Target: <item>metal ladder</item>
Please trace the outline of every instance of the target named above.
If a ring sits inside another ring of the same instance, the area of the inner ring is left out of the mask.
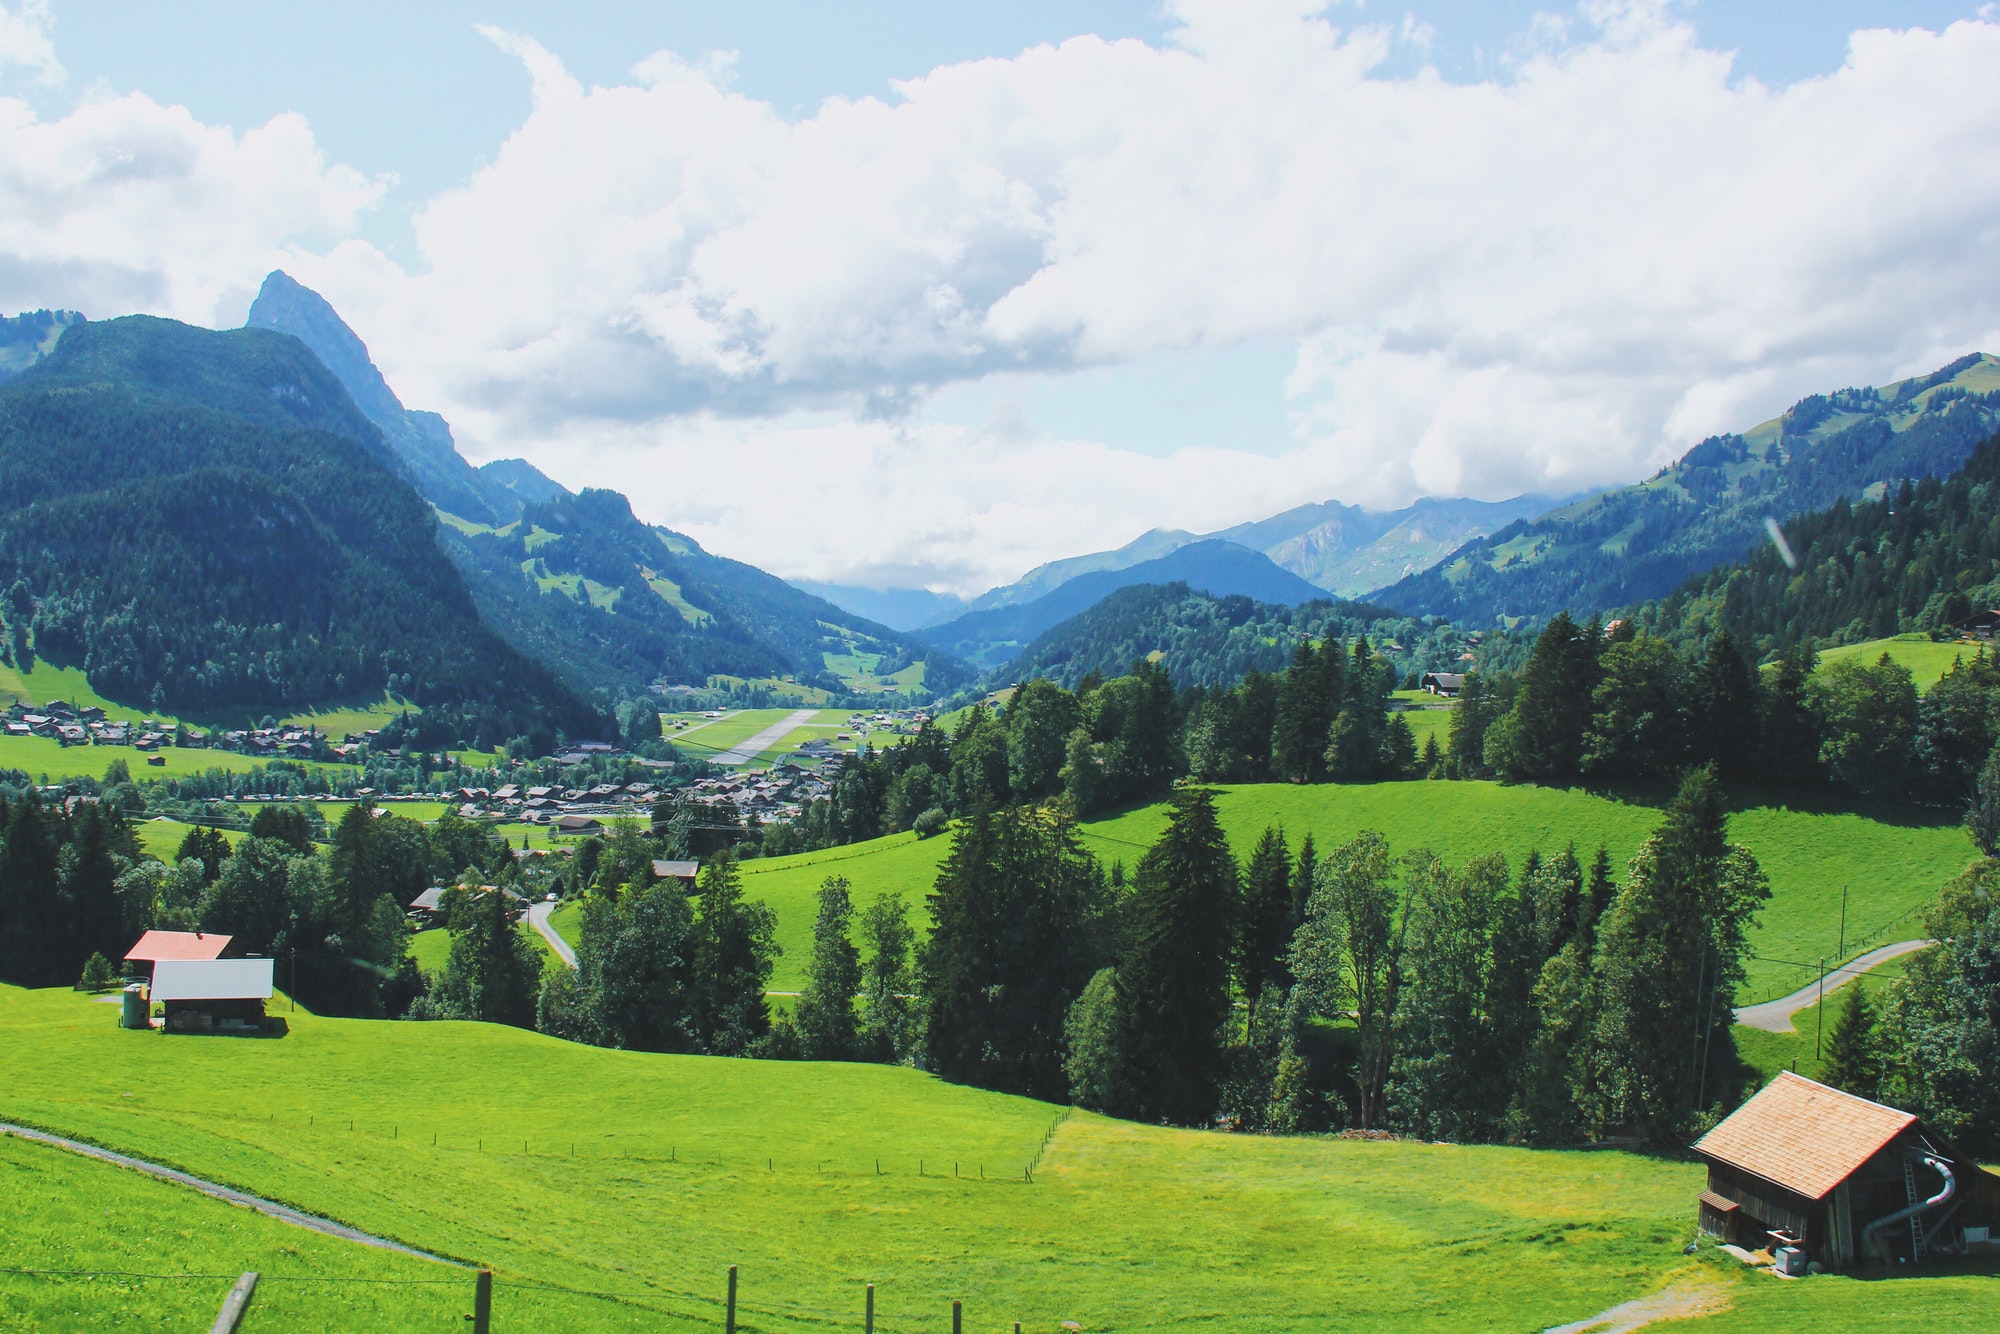
[[[1926,1259],[1927,1250],[1921,1214],[1914,1214],[1909,1220],[1912,1243],[1912,1263],[1922,1264]],[[1907,1203],[1914,1205],[1924,1198],[1918,1194],[1914,1176],[1914,1162],[1910,1157],[1904,1157],[1903,1164]]]

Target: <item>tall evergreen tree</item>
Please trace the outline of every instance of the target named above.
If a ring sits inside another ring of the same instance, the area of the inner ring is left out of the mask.
[[[1784,786],[1806,786],[1816,782],[1821,771],[1818,728],[1808,701],[1807,686],[1816,668],[1816,656],[1809,647],[1796,647],[1783,655],[1773,669],[1760,675],[1758,702],[1761,776],[1768,782]]]
[[[1335,717],[1329,729],[1324,758],[1328,775],[1339,781],[1366,781],[1381,775],[1386,766],[1386,710],[1389,682],[1388,665],[1374,656],[1366,636],[1357,636],[1352,646]]]
[[[1854,978],[1843,989],[1840,1008],[1828,1037],[1826,1053],[1819,1075],[1821,1082],[1871,1100],[1879,1097],[1882,1067],[1876,1030],[1877,1014],[1863,981]]]
[[[1489,731],[1486,741],[1486,762],[1510,780],[1559,785],[1573,781],[1579,774],[1594,691],[1598,683],[1602,635],[1595,621],[1579,628],[1566,612],[1558,614],[1543,632],[1519,678],[1519,687],[1510,713]]]
[[[438,1017],[469,1019],[525,1027],[534,1027],[542,971],[539,953],[510,917],[508,896],[497,887],[476,887],[455,889],[450,895],[449,923],[453,938],[447,964],[434,989]]]
[[[1693,733],[1705,759],[1714,763],[1721,778],[1740,782],[1756,776],[1763,755],[1759,735],[1759,695],[1756,674],[1726,627],[1712,635],[1699,671]]]
[[[1282,828],[1267,826],[1242,874],[1242,905],[1236,916],[1237,927],[1236,982],[1247,1002],[1253,1004],[1266,987],[1287,988],[1290,982],[1284,957],[1298,923],[1292,883],[1292,861]]]
[[[744,902],[733,856],[725,852],[711,857],[701,870],[701,906],[691,934],[691,1018],[695,1036],[704,1050],[715,1055],[743,1055],[771,1028],[765,993],[775,957],[782,951],[775,941],[776,915],[765,902]]]
[[[862,978],[862,1024],[859,1040],[863,1059],[900,1064],[912,1058],[920,1045],[919,1022],[912,999],[915,984],[912,974],[913,932],[909,924],[907,909],[899,893],[880,895],[863,910],[861,929],[865,951]]]
[[[849,937],[853,914],[849,883],[844,877],[828,877],[820,887],[813,936],[813,953],[795,1015],[801,1057],[810,1060],[853,1060],[858,1045],[858,1019],[854,1005],[863,980],[859,952]]]
[[[1325,778],[1325,751],[1339,702],[1343,674],[1340,645],[1330,638],[1317,647],[1302,637],[1277,692],[1272,740],[1272,777],[1296,783],[1317,783]]]
[[[1731,1027],[1734,990],[1742,980],[1747,931],[1770,889],[1752,854],[1726,842],[1726,807],[1713,768],[1703,767],[1684,780],[1661,825],[1633,861],[1631,878],[1615,899],[1597,940],[1598,1007],[1594,1037],[1597,1080],[1604,1102],[1597,1114],[1604,1125],[1629,1125],[1657,1144],[1684,1139],[1697,1111],[1725,1092],[1720,1083],[1736,1065]]]
[[[1070,818],[1058,807],[977,810],[960,822],[929,899],[935,927],[921,955],[921,990],[927,1006],[926,1047],[929,1068],[948,1079],[1037,1097],[1065,1098],[1069,1084],[1060,1062],[1066,1013],[1097,963],[1096,927],[1102,911],[1103,881],[1097,865],[1080,844]]]
[[[0,978],[28,986],[47,986],[71,979],[63,976],[72,961],[57,886],[62,827],[60,817],[45,810],[31,792],[10,804],[0,799],[0,890]]]
[[[1354,1076],[1357,1087],[1356,1119],[1362,1129],[1384,1125],[1384,1091],[1392,1061],[1394,1028],[1401,1002],[1403,933],[1410,919],[1409,898],[1415,883],[1399,892],[1385,838],[1376,831],[1364,830],[1352,841],[1334,850],[1316,872],[1312,895],[1292,949],[1294,1022],[1353,1016],[1359,1046]]]
[[[1117,969],[1115,981],[1131,1115],[1139,1119],[1199,1125],[1212,1113],[1223,1060],[1223,1028],[1229,1013],[1229,952],[1227,926],[1235,898],[1236,868],[1215,813],[1212,791],[1185,787],[1173,795],[1166,831],[1138,862],[1129,908],[1130,944]]]

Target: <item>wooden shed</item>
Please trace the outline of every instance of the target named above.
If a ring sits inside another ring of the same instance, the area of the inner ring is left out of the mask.
[[[1829,1270],[1864,1262],[1921,1263],[1939,1253],[1961,1253],[1969,1242],[1983,1241],[2000,1216],[2000,1182],[1910,1113],[1832,1088],[1785,1071],[1692,1147],[1708,1164],[1707,1186],[1698,1197],[1701,1231],[1747,1248],[1792,1245]]]
[[[255,957],[240,959],[191,960],[162,960],[156,964],[149,999],[164,1006],[165,1029],[170,1032],[246,1031],[262,1028],[265,1017],[264,1004],[274,995],[274,960]]]

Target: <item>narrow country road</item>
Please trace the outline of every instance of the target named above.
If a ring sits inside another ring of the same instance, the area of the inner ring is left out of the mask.
[[[728,751],[713,757],[710,762],[722,766],[747,764],[763,751],[775,745],[792,731],[813,719],[819,710],[803,709],[792,713]]]
[[[179,1170],[25,1126],[0,1121],[0,1133],[89,1157],[189,1188],[216,1199],[253,1210],[283,1222],[340,1239],[467,1269],[464,1262],[423,1251],[328,1219],[190,1175]]]
[[[1781,1033],[1793,1031],[1793,1017],[1795,1013],[1816,1003],[1821,995],[1821,984],[1817,978],[1812,983],[1784,997],[1750,1006],[1738,1007],[1735,1012],[1736,1023],[1768,1032]],[[1826,974],[1824,982],[1824,994],[1830,996],[1842,985],[1883,962],[1927,947],[1935,942],[1925,940],[1909,940],[1881,946]]]
[[[562,961],[573,970],[577,967],[577,960],[573,948],[550,923],[550,915],[557,905],[544,900],[531,904],[527,911],[527,918],[529,922]]]

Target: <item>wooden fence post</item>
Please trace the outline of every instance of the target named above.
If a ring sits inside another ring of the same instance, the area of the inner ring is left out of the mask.
[[[952,1334],[962,1334],[962,1302],[955,1299],[952,1303]]]
[[[737,1305],[738,1267],[732,1264],[728,1270],[725,1334],[735,1334],[737,1323],[736,1317]]]
[[[480,1268],[476,1277],[473,1323],[474,1334],[489,1334],[491,1317],[493,1275],[490,1268]]]
[[[257,1271],[245,1271],[231,1288],[212,1327],[211,1334],[235,1334],[257,1286],[259,1275]]]
[[[873,1334],[874,1328],[875,1300],[875,1286],[872,1282],[865,1285],[865,1305],[864,1328],[865,1334]]]

